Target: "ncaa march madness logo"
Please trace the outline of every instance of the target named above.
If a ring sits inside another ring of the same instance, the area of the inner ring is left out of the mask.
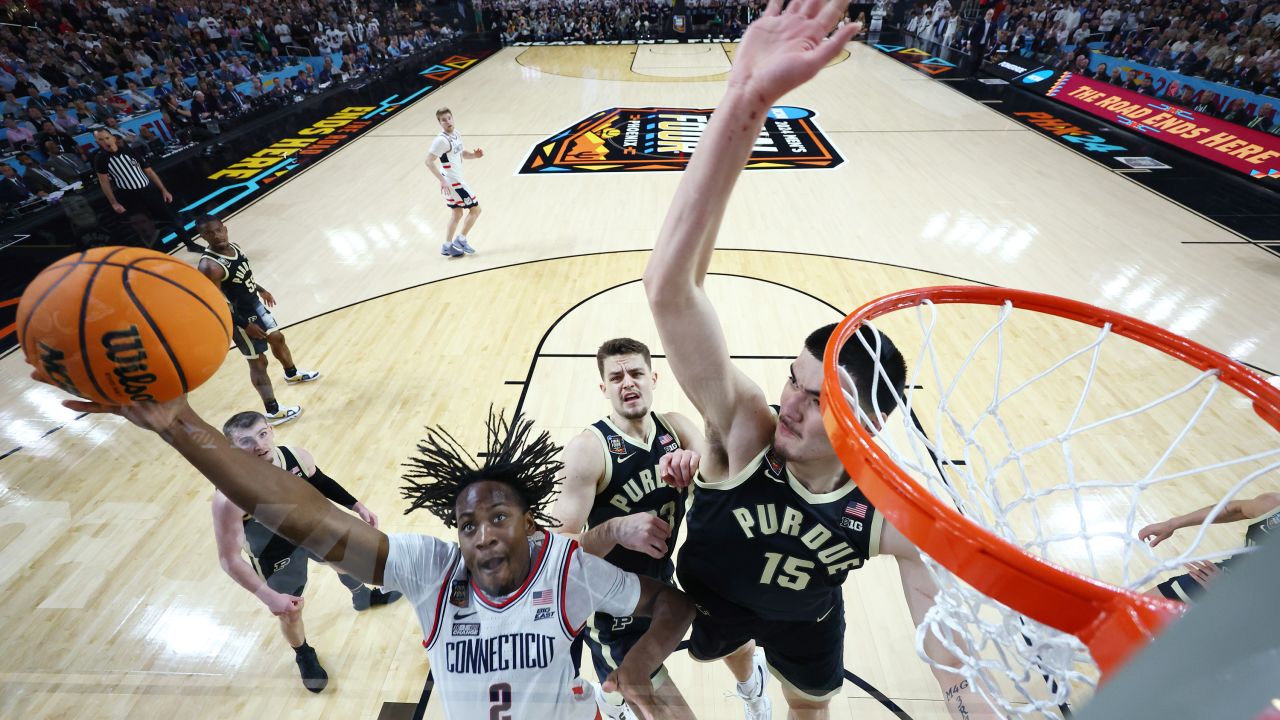
[[[684,169],[702,137],[713,109],[648,107],[644,108],[610,108],[596,113],[537,145],[521,167],[519,174],[541,174],[583,172],[679,171]],[[814,123],[815,112],[800,107],[776,106],[770,109],[745,169],[779,169],[832,168],[841,164],[843,159]]]

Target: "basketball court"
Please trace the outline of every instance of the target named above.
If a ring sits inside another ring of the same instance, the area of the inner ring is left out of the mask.
[[[229,237],[251,257],[256,275],[280,302],[276,310],[299,366],[323,371],[320,382],[286,387],[274,360],[270,368],[280,402],[304,406],[303,417],[277,430],[279,443],[308,448],[322,466],[380,516],[384,531],[452,534],[424,513],[402,515],[399,469],[428,425],[444,425],[467,447],[478,447],[489,408],[522,409],[561,443],[606,412],[593,356],[601,340],[628,334],[662,352],[638,281],[680,175],[662,171],[518,173],[538,146],[590,116],[610,108],[712,108],[721,95],[732,44],[506,48],[228,219]],[[774,397],[808,331],[888,292],[929,284],[992,284],[1061,295],[1114,309],[1173,330],[1272,374],[1280,369],[1280,325],[1273,318],[1280,260],[1204,218],[860,43],[781,104],[804,109],[841,164],[747,171],[740,179],[723,226],[708,285],[738,363]],[[118,418],[80,418],[59,406],[59,392],[30,382],[19,352],[0,358],[0,471],[0,627],[6,651],[0,659],[0,716],[8,718],[388,718],[420,700],[428,671],[420,629],[407,603],[357,615],[328,569],[314,568],[305,601],[308,637],[331,676],[329,687],[316,697],[304,690],[273,618],[219,569],[210,522],[210,486],[155,438],[126,428]],[[831,707],[835,718],[945,718],[937,683],[919,658],[893,560],[882,557],[850,576],[847,586],[846,685]],[[478,254],[454,259],[439,256],[447,215],[423,161],[441,106],[450,107],[468,147],[486,151],[465,169],[485,211],[470,239]],[[668,664],[699,719],[741,718],[727,668],[694,663],[681,651]],[[243,361],[233,349],[215,377],[191,395],[192,406],[215,425],[237,411],[260,408]],[[1108,347],[1107,365],[1122,382],[1157,395],[1186,381],[1175,362],[1155,363],[1141,347]],[[1274,443],[1245,409],[1225,403],[1199,443],[1261,452]],[[1002,362],[1011,376],[1030,377],[1075,347],[1072,332],[1034,323],[1020,330],[1025,347],[1042,346],[1054,359],[1009,353]],[[1137,512],[1145,525],[1217,501],[1208,480],[1144,496]],[[655,409],[694,413],[658,356]],[[1041,396],[1054,407],[1046,427],[1075,406],[1080,387]],[[1111,454],[1143,454],[1143,431],[1132,430],[1108,447]],[[955,320],[970,343],[992,324],[976,314]],[[1215,527],[1206,545],[1220,550],[1240,544],[1239,531]],[[1127,401],[1105,395],[1090,408],[1102,416]],[[1108,499],[1100,496],[1085,512],[1108,523]],[[1054,517],[1079,519],[1080,511],[1064,498]],[[777,681],[770,682],[777,714],[785,707]],[[1253,493],[1278,489],[1274,472]],[[1107,563],[1105,542],[1089,551]],[[443,717],[433,701],[426,717]]]

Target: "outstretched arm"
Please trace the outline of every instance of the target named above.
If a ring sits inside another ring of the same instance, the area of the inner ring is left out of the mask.
[[[613,672],[604,684],[604,690],[621,692],[633,708],[643,713],[643,717],[693,719],[694,715],[682,699],[673,705],[666,704],[655,694],[650,678],[652,673],[674,652],[692,623],[696,610],[691,600],[678,589],[642,575],[640,598],[632,615],[650,618],[649,629],[627,653],[618,669]]]
[[[897,561],[906,600],[915,628],[922,624],[929,609],[933,606],[937,588],[917,549],[896,529],[885,522],[880,543],[880,553],[894,556]],[[952,720],[973,720],[999,717],[963,677],[930,664],[930,668],[943,694],[944,703]],[[924,642],[924,651],[933,662],[946,667],[959,667],[963,663],[931,633],[927,633]]]
[[[1260,517],[1280,507],[1280,493],[1271,492],[1246,500],[1234,500],[1226,504],[1223,509],[1213,520],[1214,524],[1236,522]],[[1207,519],[1215,506],[1210,505],[1190,513],[1145,526],[1138,531],[1138,537],[1154,547],[1170,537],[1180,528],[1200,526]]]
[[[846,9],[838,3],[821,0],[794,0],[783,13],[780,0],[771,0],[765,13],[749,27],[737,52],[727,92],[711,118],[705,133],[682,178],[644,276],[646,294],[674,376],[705,420],[710,438],[732,452],[744,428],[746,436],[766,432],[772,422],[762,391],[732,365],[721,326],[703,286],[719,227],[733,187],[762,128],[766,112],[779,97],[812,77],[840,50],[858,28],[857,24],[845,26],[830,37],[826,36]],[[755,445],[758,437],[742,437],[740,441]]]
[[[133,406],[117,407],[76,400],[63,401],[68,408],[82,412],[118,414],[139,426],[157,433],[239,508],[243,508],[275,533],[313,552],[346,573],[364,582],[381,584],[389,544],[386,535],[336,507],[303,479],[237,449],[192,410],[184,397],[165,403],[141,403]]]

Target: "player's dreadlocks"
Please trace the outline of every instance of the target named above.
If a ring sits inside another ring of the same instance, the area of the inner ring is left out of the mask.
[[[456,501],[467,486],[480,481],[502,482],[515,490],[526,511],[531,512],[535,522],[544,527],[557,527],[560,523],[546,513],[549,503],[558,492],[555,488],[555,477],[564,465],[558,460],[561,448],[553,443],[545,431],[530,440],[533,430],[533,422],[516,413],[509,422],[491,406],[487,423],[487,451],[480,456],[485,460],[482,466],[441,426],[429,428],[426,438],[417,445],[418,454],[402,465],[409,469],[402,477],[408,484],[402,487],[402,496],[411,502],[405,513],[424,507],[451,528],[456,527]]]

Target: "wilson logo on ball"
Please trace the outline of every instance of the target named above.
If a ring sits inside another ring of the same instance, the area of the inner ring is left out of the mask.
[[[133,401],[155,401],[154,396],[150,392],[150,387],[158,379],[154,373],[149,372],[146,362],[147,354],[136,326],[130,326],[128,329],[104,333],[100,341],[106,350],[107,359],[115,366],[112,371],[121,386],[122,391]]]

